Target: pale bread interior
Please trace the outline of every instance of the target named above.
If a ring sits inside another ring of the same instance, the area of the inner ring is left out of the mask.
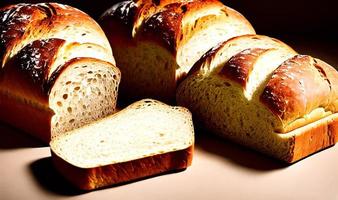
[[[72,131],[53,139],[50,144],[52,151],[67,162],[75,166],[82,168],[91,168],[124,162],[180,150],[186,149],[192,146],[194,142],[194,131],[190,112],[187,109],[179,107],[172,107],[150,99],[146,99],[135,103],[120,112],[78,129]]]
[[[143,98],[149,97],[153,98],[157,97],[160,100],[167,99],[169,94],[173,94],[169,97],[174,99],[174,95],[176,87],[175,80],[175,72],[179,67],[173,57],[172,54],[162,47],[149,42],[139,42],[137,46],[131,46],[125,47],[114,45],[114,55],[123,77],[120,87],[120,90],[124,97],[132,99],[136,97]]]
[[[52,89],[49,98],[49,102],[51,109],[56,113],[52,118],[52,137],[62,133],[82,126],[92,121],[99,119],[115,112],[117,96],[118,86],[120,79],[120,74],[111,64],[104,62],[100,62],[96,60],[89,60],[84,59],[72,64],[66,68],[57,80]]]

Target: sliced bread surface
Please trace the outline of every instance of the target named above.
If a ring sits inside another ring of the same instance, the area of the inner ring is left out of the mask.
[[[191,114],[187,109],[179,107],[172,107],[153,100],[147,99],[136,102],[118,113],[53,139],[50,144],[54,163],[57,169],[71,182],[80,189],[88,190],[134,180],[174,170],[183,169],[187,168],[191,164],[194,139],[194,132]]]

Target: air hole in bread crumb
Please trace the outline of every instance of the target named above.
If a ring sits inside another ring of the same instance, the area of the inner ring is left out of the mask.
[[[80,86],[78,86],[73,89],[76,91],[80,90]]]
[[[68,107],[67,110],[69,113],[72,113],[72,108],[70,107]]]
[[[82,68],[87,68],[88,66],[87,65],[83,65]]]
[[[181,7],[182,13],[185,13],[187,11],[187,7],[188,6],[184,5],[182,6]]]
[[[117,78],[117,77],[114,73],[113,78],[115,81]]]
[[[97,78],[100,78],[98,79],[102,78],[102,75],[101,74],[96,74]]]
[[[62,102],[58,101],[57,104],[58,106],[62,107]]]
[[[159,136],[162,137],[166,134],[163,133],[159,133]]]
[[[93,74],[93,71],[89,71],[86,73],[90,74]]]
[[[67,85],[71,84],[72,82],[71,81],[67,81],[66,84]]]
[[[74,123],[75,121],[75,119],[71,119],[70,121],[69,119],[69,123]]]
[[[101,139],[100,143],[104,143],[106,141],[102,140]]]
[[[226,87],[230,87],[232,85],[228,82],[224,82],[224,84]]]
[[[63,94],[63,99],[67,100],[66,99],[68,98],[68,94]]]

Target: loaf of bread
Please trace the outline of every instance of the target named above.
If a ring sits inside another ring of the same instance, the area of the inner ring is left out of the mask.
[[[53,162],[59,172],[75,186],[83,190],[90,190],[120,183],[127,182],[150,176],[172,171],[184,169],[191,165],[192,160],[194,143],[194,131],[191,114],[187,109],[179,107],[172,107],[150,99],[146,99],[135,103],[115,114],[93,123],[54,138],[50,143]]]
[[[120,79],[120,72],[114,65],[115,63],[109,43],[102,30],[95,21],[83,12],[68,6],[52,3],[44,3],[40,4],[21,4],[0,8],[0,120],[22,129],[41,139],[45,142],[49,142],[52,137],[114,113],[116,104],[117,90]]]
[[[288,46],[277,40],[265,36],[253,35],[247,35],[229,39],[208,52],[195,64],[187,78],[179,87],[177,93],[177,104],[188,107],[196,118],[200,122],[211,131],[231,140],[290,163],[296,161],[325,148],[334,145],[338,139],[338,72],[332,67],[320,60],[307,55],[299,55]]]
[[[159,1],[145,0],[128,0],[116,4],[105,12],[99,21],[109,40],[113,50],[116,61],[123,75],[120,90],[120,96],[126,101],[148,97],[159,99],[167,102],[171,102],[175,99],[175,95],[177,84],[188,72],[194,63],[206,52],[211,48],[220,42],[238,35],[251,34],[256,33],[249,22],[240,14],[234,10],[225,6],[217,0],[163,0]]]

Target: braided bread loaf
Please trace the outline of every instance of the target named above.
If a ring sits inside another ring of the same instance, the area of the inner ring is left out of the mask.
[[[48,143],[51,137],[81,126],[99,118],[109,115],[115,111],[118,84],[120,80],[120,72],[114,65],[115,63],[109,43],[103,32],[94,20],[84,13],[71,7],[53,3],[44,3],[40,4],[21,4],[10,6],[0,9],[0,119],[30,133]]]
[[[194,63],[208,50],[220,42],[238,35],[251,34],[256,33],[249,22],[239,13],[225,6],[217,0],[163,0],[159,1],[145,0],[128,0],[117,4],[105,12],[100,21],[102,27],[111,43],[116,61],[123,75],[120,90],[120,94],[124,100],[140,99],[144,97],[150,97],[169,102],[174,100],[177,83],[186,75]]]
[[[338,139],[338,74],[335,69],[322,61],[305,55],[299,55],[293,50],[282,42],[265,36],[255,35],[247,35],[236,37],[222,43],[207,53],[195,64],[188,77],[179,87],[177,93],[177,101],[179,105],[186,106],[204,126],[216,133],[229,139],[285,161],[294,162],[315,152],[335,144]]]

